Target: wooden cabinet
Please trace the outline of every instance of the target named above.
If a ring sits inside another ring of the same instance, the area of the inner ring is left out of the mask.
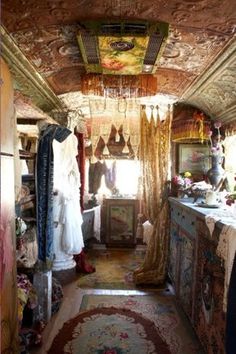
[[[198,236],[198,249],[196,269],[196,290],[194,322],[193,323],[194,327],[199,338],[209,354],[217,353],[221,354],[225,353],[224,347],[225,345],[225,334],[226,318],[223,308],[224,284],[225,273],[223,260],[216,255],[216,250],[218,242],[220,230],[217,226],[211,238],[204,220],[199,219],[197,224]]]
[[[170,247],[168,267],[168,271],[174,287],[177,299],[190,320],[196,333],[204,348],[208,354],[224,354],[225,330],[225,314],[223,310],[224,278],[225,278],[224,263],[216,254],[216,250],[221,229],[217,223],[213,234],[211,237],[205,222],[205,216],[203,212],[199,212],[195,209],[182,204],[170,197],[171,222],[170,227]]]
[[[83,239],[85,243],[88,242],[89,239],[93,238],[94,234],[94,210],[92,209],[88,209],[90,210],[84,210],[82,215],[83,219],[82,228]]]
[[[179,234],[179,227],[177,223],[172,219],[171,221],[170,230],[170,241],[169,256],[168,271],[173,285],[176,293],[178,293],[179,287],[179,263],[180,259],[179,254],[180,249]]]
[[[137,214],[138,212],[138,200],[134,199],[119,199],[112,198],[104,200],[105,229],[106,239],[105,241],[108,246],[135,247],[136,243]]]
[[[180,254],[179,269],[179,288],[178,295],[183,308],[188,317],[192,320],[193,316],[193,308],[194,285],[194,280],[195,254],[195,241],[192,236],[180,228],[179,233],[180,249],[179,256]]]
[[[169,268],[169,274],[174,286],[177,298],[191,321],[193,320],[193,306],[194,288],[195,284],[194,279],[194,271],[196,260],[196,248],[195,244],[196,240],[196,232],[190,232],[196,221],[194,215],[190,216],[184,209],[179,206],[171,204],[171,216],[170,239]]]

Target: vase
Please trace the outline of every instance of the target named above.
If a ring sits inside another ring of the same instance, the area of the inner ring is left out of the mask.
[[[225,175],[225,171],[222,166],[223,160],[224,159],[223,156],[219,155],[212,155],[211,158],[211,167],[207,172],[207,176],[210,183],[213,187],[216,187],[224,176]]]

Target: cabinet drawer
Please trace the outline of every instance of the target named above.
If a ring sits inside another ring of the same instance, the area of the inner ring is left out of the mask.
[[[171,205],[171,219],[175,221],[178,224],[180,224],[182,219],[182,208],[179,207],[175,205]]]
[[[187,211],[185,210],[182,211],[181,220],[181,228],[188,232],[193,238],[195,238],[197,233],[196,230],[196,216],[195,216]]]

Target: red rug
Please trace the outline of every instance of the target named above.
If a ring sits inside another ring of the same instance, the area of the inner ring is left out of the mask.
[[[51,354],[124,354],[142,354],[146,353],[153,354],[172,354],[167,345],[161,337],[159,332],[154,323],[150,320],[131,310],[112,307],[103,307],[89,310],[81,313],[69,321],[65,323],[63,327],[55,338],[48,353]]]

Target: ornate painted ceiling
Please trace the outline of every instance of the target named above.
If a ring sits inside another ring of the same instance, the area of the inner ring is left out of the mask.
[[[2,0],[2,24],[20,50],[48,87],[40,94],[48,98],[48,91],[52,90],[51,97],[56,94],[46,107],[51,108],[52,101],[58,109],[57,95],[81,91],[81,75],[85,73],[85,69],[77,42],[76,36],[79,28],[79,22],[83,20],[112,19],[135,19],[167,22],[170,26],[170,34],[155,75],[158,80],[158,89],[157,94],[164,94],[174,96],[178,100],[186,101],[203,109],[214,118],[224,115],[226,111],[225,119],[232,119],[232,115],[235,111],[236,101],[235,76],[235,57],[236,2],[232,0],[175,0],[169,1],[161,0],[36,0]]]

